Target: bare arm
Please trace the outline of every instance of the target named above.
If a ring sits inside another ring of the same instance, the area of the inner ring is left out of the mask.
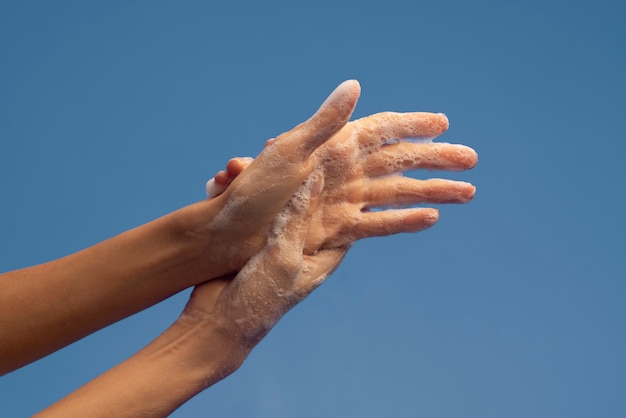
[[[336,268],[354,239],[421,230],[438,221],[437,212],[431,209],[389,210],[364,217],[362,209],[379,205],[402,205],[418,203],[465,202],[473,197],[474,187],[465,183],[438,181],[430,189],[419,182],[405,184],[402,192],[394,191],[398,177],[386,177],[387,188],[382,187],[374,174],[387,173],[384,162],[392,150],[385,149],[378,159],[368,160],[368,175],[361,179],[358,193],[354,185],[340,188],[326,187],[339,179],[345,179],[345,172],[333,170],[331,162],[315,171],[267,232],[269,238],[264,248],[246,264],[234,280],[214,280],[197,286],[181,316],[168,330],[147,347],[125,362],[86,385],[41,413],[42,417],[75,415],[88,416],[153,417],[166,416],[193,396],[236,370],[254,347],[290,308],[306,297]],[[476,162],[475,153],[464,146],[422,146],[419,160],[426,159],[442,168],[453,169],[471,168]],[[353,174],[365,168],[353,161],[349,172]],[[322,218],[333,221],[330,228],[319,223]]]
[[[182,317],[173,324],[151,344],[127,360],[95,379],[37,415],[43,417],[165,417],[185,402],[209,386],[230,374],[242,363],[244,355],[238,341],[230,332],[208,318],[204,321],[187,321]],[[228,282],[216,279],[205,286],[220,287]]]
[[[196,258],[202,255],[199,249],[186,237],[177,218],[183,214],[175,213],[120,235],[72,255],[44,264],[3,274],[0,278],[0,373],[6,373],[31,362],[118,320],[134,313],[202,280],[204,273],[194,268]]]
[[[290,308],[308,295],[338,265],[347,248],[320,251],[314,256],[306,256],[302,254],[307,228],[306,222],[310,201],[317,198],[311,196],[312,184],[318,180],[312,179],[304,186],[296,199],[292,200],[272,227],[272,231],[266,246],[251,260],[233,280],[213,280],[196,287],[184,311],[175,323],[143,350],[40,413],[40,417],[86,416],[93,417],[165,417],[193,396],[235,371],[242,363],[252,349]]]
[[[239,270],[265,243],[267,229],[275,217],[315,166],[314,151],[343,127],[348,121],[359,95],[359,84],[351,80],[339,86],[309,120],[284,134],[280,144],[264,151],[222,196],[192,205],[72,255],[44,264],[0,275],[0,375],[25,365],[97,330],[141,310],[190,286]]]

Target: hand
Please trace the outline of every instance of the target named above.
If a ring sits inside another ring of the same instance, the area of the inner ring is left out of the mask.
[[[353,111],[360,92],[359,84],[355,81],[346,81],[335,90],[310,119],[278,137],[273,145],[264,149],[262,153],[236,178],[222,194],[209,201],[212,221],[206,223],[206,212],[188,229],[190,234],[202,239],[208,237],[206,251],[211,254],[211,259],[206,262],[227,263],[225,272],[239,271],[248,260],[264,245],[267,238],[267,232],[275,217],[316,166],[318,159],[312,155],[324,143],[334,136],[347,122]]]
[[[462,170],[472,168],[477,162],[476,152],[465,146],[430,142],[433,138],[446,131],[449,123],[444,115],[425,113],[381,113],[346,124],[332,139],[321,146],[314,153],[318,166],[300,192],[295,195],[270,230],[267,245],[247,263],[234,280],[217,280],[197,286],[181,318],[219,317],[221,323],[241,342],[241,362],[249,351],[290,308],[303,299],[334,270],[354,240],[368,237],[416,231],[429,227],[439,219],[436,209],[423,208],[369,212],[372,207],[394,207],[424,203],[461,203],[470,201],[476,189],[468,183],[436,179],[422,181],[404,178],[396,173],[412,169]],[[214,181],[222,188],[227,187],[232,178],[248,170],[249,159],[233,159],[225,172],[219,172]],[[285,137],[280,136],[270,142],[262,154],[281,144]],[[408,138],[423,138],[420,142],[402,141]]]
[[[309,215],[309,206],[313,207],[320,192],[322,179],[320,173],[314,173],[299,188],[287,206],[282,209],[270,226],[268,242],[245,266],[233,280],[216,279],[197,286],[179,319],[147,346],[131,357],[40,413],[40,417],[59,417],[74,416],[105,417],[169,416],[176,408],[200,392],[228,375],[239,367],[250,351],[279,319],[293,306],[309,294],[339,263],[347,248],[322,251],[313,256],[306,256],[302,253]]]
[[[314,153],[324,173],[325,186],[313,215],[306,241],[305,252],[311,254],[321,248],[338,247],[365,237],[390,235],[402,232],[415,232],[432,226],[438,219],[438,210],[430,208],[396,209],[400,207],[428,203],[464,203],[470,201],[475,193],[475,187],[468,183],[441,179],[418,180],[403,177],[400,173],[413,169],[463,170],[473,168],[477,161],[477,154],[471,148],[461,145],[430,142],[448,129],[448,121],[445,115],[428,113],[400,113],[384,112],[351,122]],[[393,210],[370,211],[374,208],[397,208]],[[418,141],[404,141],[408,138],[418,138]]]
[[[400,113],[384,112],[348,123],[330,140],[319,147],[312,156],[324,174],[325,184],[317,210],[313,213],[305,248],[306,254],[312,254],[321,248],[340,246],[366,236],[378,236],[423,230],[438,221],[438,210],[424,208],[401,210],[396,208],[426,203],[465,203],[473,198],[476,189],[471,184],[441,179],[418,180],[401,177],[400,172],[416,169],[463,170],[471,168],[477,163],[477,154],[467,146],[431,142],[448,129],[448,121],[445,115],[428,113]],[[231,181],[251,163],[252,158],[238,158],[230,161],[225,171],[221,171],[207,183],[207,194],[212,197],[226,190]],[[285,139],[283,135],[267,142],[265,153],[280,145]],[[391,208],[397,209],[371,212],[371,208]],[[418,138],[418,141],[404,141],[408,138]]]
[[[305,298],[326,279],[339,264],[350,245],[319,251],[310,256],[303,253],[310,215],[316,210],[323,185],[323,179],[320,172],[313,172],[280,214],[271,228],[267,243],[244,267],[233,279],[225,278],[209,281],[196,286],[179,321],[195,324],[205,322],[218,325],[230,338],[238,349],[228,350],[230,354],[235,354],[236,361],[231,358],[227,363],[236,368],[245,358],[249,352],[267,333],[289,309]]]

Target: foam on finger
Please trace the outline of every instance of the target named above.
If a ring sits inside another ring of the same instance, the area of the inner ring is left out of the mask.
[[[420,142],[431,142],[433,139],[442,134],[448,129],[449,123],[447,116],[442,113],[414,112],[408,113],[386,112],[381,112],[355,121],[360,138],[359,143],[363,146],[380,146],[381,144],[392,143],[403,141]]]
[[[297,145],[297,154],[303,161],[307,158],[319,147],[337,133],[340,129],[346,125],[354,110],[360,94],[360,86],[357,80],[347,80],[340,84],[328,97],[313,116],[290,132],[281,136],[285,135],[285,137],[277,143],[290,148],[293,153],[293,146]]]
[[[478,156],[473,149],[464,145],[441,143],[434,142],[428,143],[399,142],[394,144],[389,144],[373,151],[366,159],[363,165],[367,175],[373,177],[408,171],[417,169],[459,171],[473,168],[477,164]]]
[[[207,198],[212,198],[217,196],[224,192],[228,186],[227,184],[220,184],[216,182],[214,178],[211,179],[206,182],[206,190]]]

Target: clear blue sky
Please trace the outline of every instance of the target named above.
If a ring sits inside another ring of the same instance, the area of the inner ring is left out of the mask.
[[[508,417],[626,417],[626,319],[625,226],[626,9],[622,1],[320,1],[182,1],[84,2],[2,1],[0,12],[0,272],[64,256],[204,197],[204,182],[233,155],[257,155],[265,140],[306,119],[337,84],[350,77],[360,80],[363,92],[355,118],[384,110],[446,112],[452,124],[442,140],[470,145],[478,151],[481,160],[474,171],[449,176],[474,182],[479,192],[470,205],[441,207],[441,222],[427,232],[359,242],[333,277],[305,302],[295,308],[264,340],[239,371],[182,407],[173,417]],[[142,348],[177,317],[189,293],[185,293],[110,327],[19,371],[0,378],[0,417],[22,417],[43,408]],[[440,173],[415,172],[412,177],[444,176]]]

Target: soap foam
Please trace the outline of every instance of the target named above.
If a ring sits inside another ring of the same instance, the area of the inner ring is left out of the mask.
[[[271,329],[284,313],[299,301],[297,279],[303,265],[302,256],[305,235],[308,224],[305,220],[309,207],[312,193],[317,194],[321,188],[322,175],[316,171],[311,174],[295,193],[287,205],[277,216],[268,233],[266,245],[245,265],[236,278],[237,286],[234,290],[231,314],[236,315],[235,321],[247,337],[252,340]]]

